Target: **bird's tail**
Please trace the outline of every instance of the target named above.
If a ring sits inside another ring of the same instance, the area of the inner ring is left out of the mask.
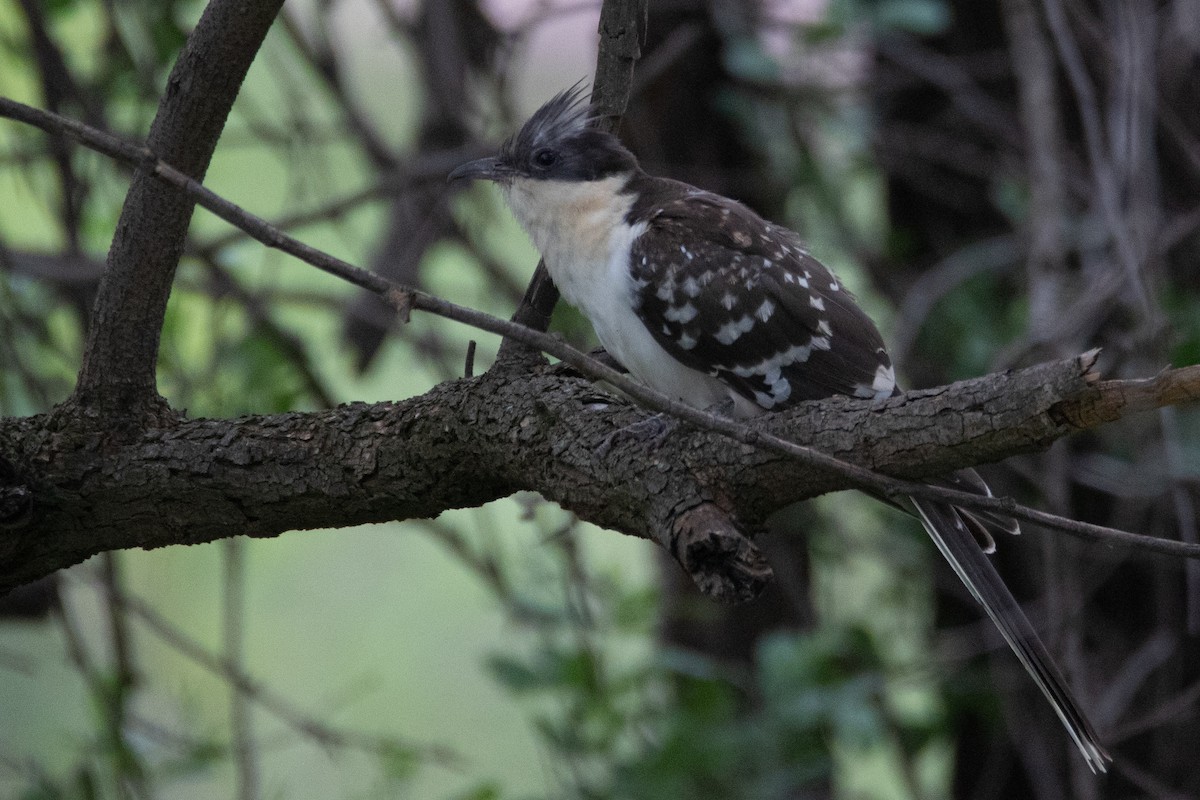
[[[956,573],[998,628],[1001,634],[1050,703],[1093,772],[1106,772],[1106,762],[1113,760],[1100,744],[1090,723],[1079,707],[1066,682],[1038,635],[984,552],[992,541],[991,531],[1019,532],[1015,521],[999,516],[961,509],[942,502],[913,497],[911,503],[933,541]],[[982,480],[971,470],[964,470],[947,480],[957,488],[974,488],[990,494]]]

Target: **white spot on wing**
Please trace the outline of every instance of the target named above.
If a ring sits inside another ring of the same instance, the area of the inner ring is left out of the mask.
[[[815,295],[810,295],[809,302],[813,308],[821,311],[825,310],[825,305],[823,300],[820,296],[813,294]]]
[[[774,381],[766,381],[769,385],[769,392],[756,391],[754,394],[755,402],[764,409],[770,409],[785,402],[791,396],[791,385],[786,378],[780,378]]]
[[[794,345],[786,351],[780,357],[782,366],[788,366],[795,363],[803,363],[807,361],[811,354],[812,349],[811,344],[806,344],[802,345]]]
[[[696,317],[698,312],[695,306],[689,302],[681,307],[677,306],[669,306],[664,313],[665,318],[669,321],[681,323],[687,323]]]
[[[872,386],[876,399],[883,399],[891,395],[895,387],[896,383],[894,369],[891,365],[881,364],[876,371]]]
[[[857,384],[853,393],[857,397],[881,400],[890,397],[896,386],[894,368],[889,364],[880,364],[877,368],[871,385]]]
[[[766,383],[774,383],[781,379],[781,369],[797,363],[804,363],[810,357],[813,347],[809,344],[791,346],[787,350],[777,353],[753,364],[730,367],[725,369],[739,377],[761,376]]]
[[[775,309],[774,303],[769,299],[764,299],[764,301],[755,313],[755,316],[763,322],[767,322],[772,315]]]
[[[785,378],[780,378],[772,382],[771,389],[772,394],[778,403],[784,402],[790,397],[791,389],[791,383]]]
[[[729,345],[735,341],[744,333],[750,330],[754,325],[754,320],[748,314],[737,320],[731,321],[721,326],[714,335],[715,339],[722,344]]]

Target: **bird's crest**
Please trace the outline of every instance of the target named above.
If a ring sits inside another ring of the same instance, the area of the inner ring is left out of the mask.
[[[562,142],[587,127],[593,116],[591,107],[587,100],[585,79],[581,79],[571,87],[557,94],[538,109],[525,123],[518,132],[503,144],[502,153],[511,157],[520,153],[530,152],[540,147]]]

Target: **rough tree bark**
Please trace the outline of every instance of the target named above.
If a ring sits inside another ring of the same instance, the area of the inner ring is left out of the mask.
[[[294,529],[327,528],[439,515],[442,510],[482,504],[520,490],[534,490],[606,528],[655,539],[672,553],[705,591],[727,600],[751,596],[769,575],[743,530],[753,532],[770,513],[788,504],[857,483],[843,475],[710,432],[680,427],[663,443],[628,442],[599,456],[606,438],[645,413],[558,366],[518,374],[505,370],[440,385],[426,394],[399,403],[353,404],[326,411],[228,419],[172,420],[119,443],[99,432],[64,427],[58,414],[0,421],[0,453],[7,462],[0,533],[0,592],[107,550],[197,543],[237,535],[272,536]],[[1096,383],[1090,356],[994,375],[875,403],[842,398],[806,404],[761,422],[761,429],[877,472],[914,478],[1044,448],[1063,435],[1107,422],[1128,411],[1200,397],[1200,368],[1177,370],[1157,381]]]

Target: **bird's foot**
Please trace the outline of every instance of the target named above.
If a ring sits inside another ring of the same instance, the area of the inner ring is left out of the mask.
[[[736,407],[736,403],[733,397],[726,397],[725,399],[717,402],[709,406],[704,409],[705,413],[724,418],[732,418]]]
[[[623,441],[635,441],[649,444],[652,449],[657,449],[678,425],[678,420],[665,412],[660,412],[649,417],[622,427],[607,436],[595,450],[600,457],[606,457],[614,446]],[[736,408],[736,402],[730,397],[705,408],[704,412],[723,418],[731,418]]]

